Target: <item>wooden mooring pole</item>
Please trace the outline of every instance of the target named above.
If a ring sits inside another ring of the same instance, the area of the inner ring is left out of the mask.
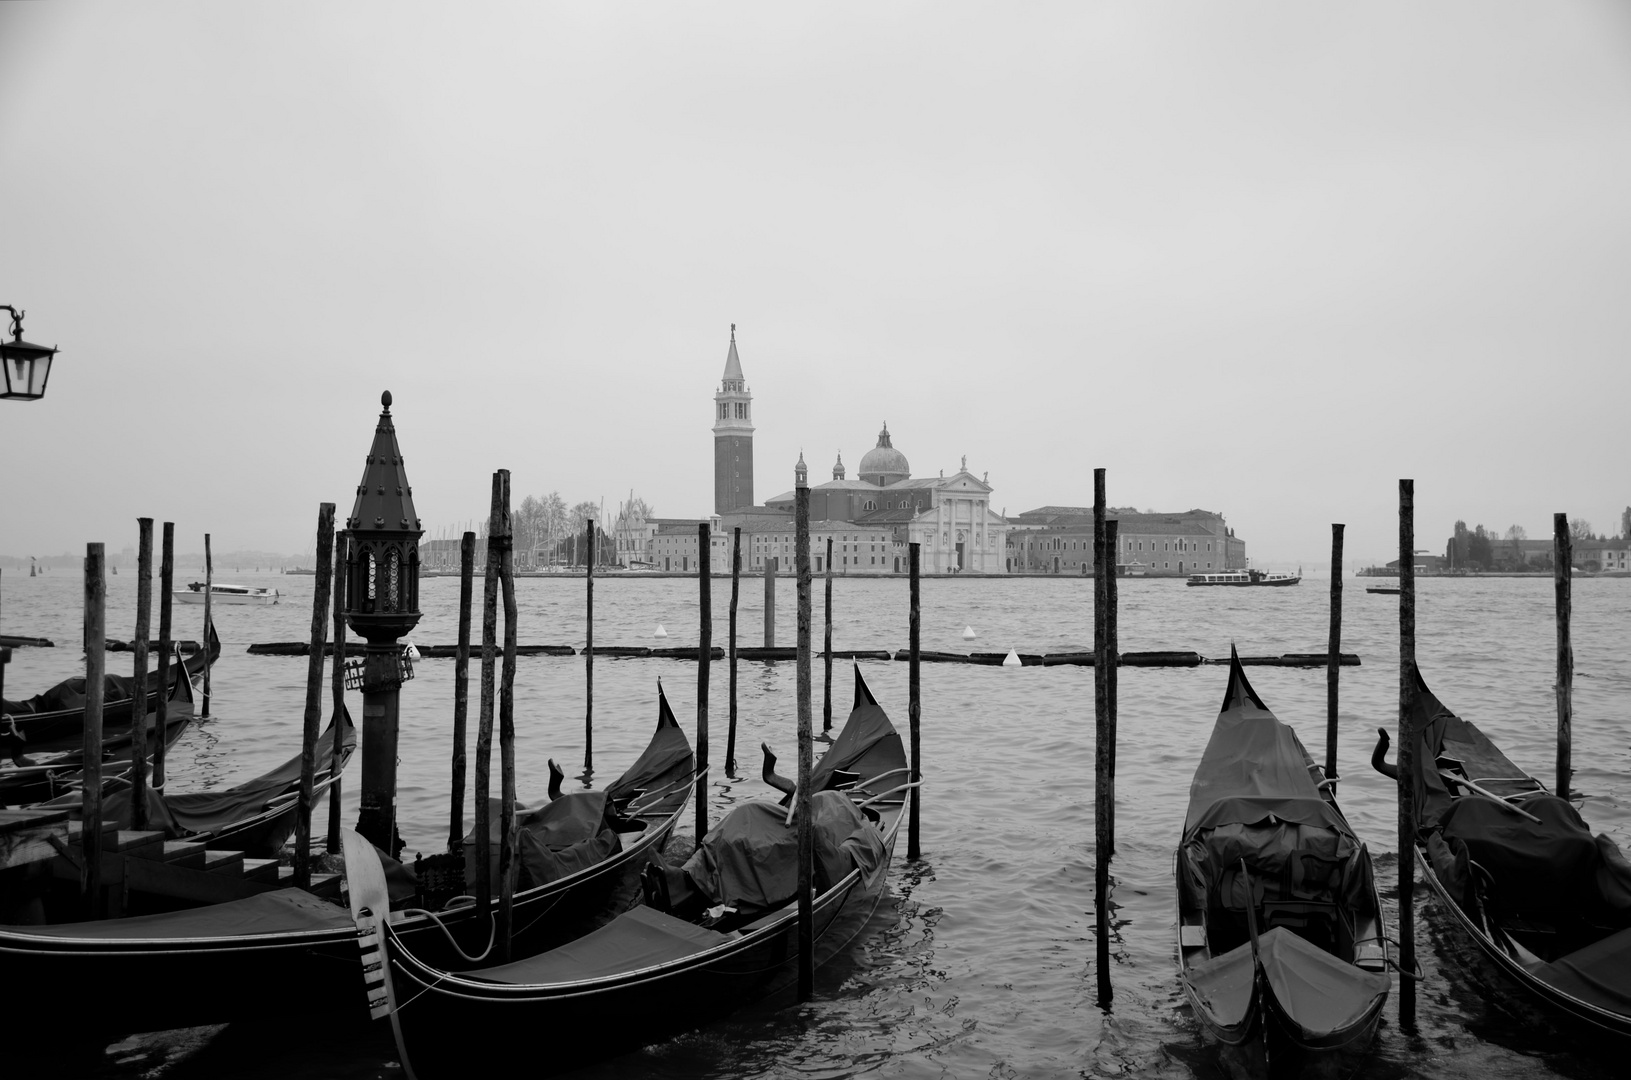
[[[102,747],[105,663],[105,551],[103,542],[88,543],[84,567],[85,705],[81,806],[82,848],[84,859],[83,892],[85,919],[94,920],[102,917],[101,879]]]
[[[316,565],[301,753],[301,770],[297,813],[294,870],[294,885],[299,888],[308,888],[311,883],[311,826],[314,798],[316,745],[319,737],[323,673],[331,578],[329,570],[333,554],[335,503],[320,503],[317,527]],[[336,663],[343,663],[343,658],[337,654]]]
[[[1105,470],[1094,469],[1094,582],[1095,782],[1095,914],[1097,986],[1100,1008],[1108,1007],[1113,994],[1110,976],[1109,864],[1113,843],[1111,817],[1109,687],[1110,656],[1105,483]]]
[[[326,850],[332,857],[341,857],[342,796],[340,765],[343,747],[342,717],[345,713],[344,695],[345,687],[346,624],[344,615],[347,574],[349,532],[341,530],[335,532],[332,583],[333,658],[330,671],[332,710],[330,754],[329,819],[326,837]],[[319,566],[316,571],[320,575],[325,571]]]
[[[833,540],[830,534],[826,539],[824,571],[824,675],[823,736],[830,738],[832,726],[832,679],[833,657],[832,624],[832,591],[833,585],[832,560]]]
[[[1339,692],[1342,603],[1342,558],[1345,526],[1341,523],[1332,523],[1332,553],[1330,599],[1330,624],[1327,669],[1327,716],[1325,773],[1327,778],[1335,782],[1339,777],[1337,766],[1339,712]]]
[[[737,680],[737,622],[741,561],[741,527],[735,527],[733,531],[732,572],[728,625],[729,709],[727,745],[725,769],[728,777],[736,774]]]
[[[1117,551],[1118,546],[1119,521],[1107,517],[1105,524],[1106,573],[1105,582],[1106,608],[1106,666],[1105,671],[1107,706],[1108,756],[1108,795],[1106,800],[1111,859],[1116,854],[1115,835],[1116,795],[1118,675],[1119,667]]]
[[[500,873],[500,896],[496,929],[499,963],[507,963],[511,958],[513,931],[513,901],[518,871],[515,847],[514,824],[517,789],[515,750],[514,692],[517,648],[517,605],[514,586],[513,543],[510,512],[511,482],[509,469],[500,469],[495,474],[494,522],[499,528],[489,532],[489,545],[499,547],[499,571],[505,619],[503,658],[499,692],[499,731],[501,756]]]
[[[775,648],[775,582],[777,567],[777,560],[768,554],[764,558],[764,648]]]
[[[697,775],[695,795],[696,837],[699,844],[708,831],[707,786],[706,777],[709,755],[709,679],[711,664],[712,630],[711,583],[711,534],[709,522],[702,522],[698,524],[699,639],[697,681],[697,719],[695,757]]]
[[[499,558],[499,553],[493,539],[498,526],[500,490],[499,477],[495,473],[487,541],[483,602],[482,653],[475,777],[476,853],[476,892],[478,908],[484,916],[490,914],[492,899],[492,836],[490,774],[494,713]]]
[[[1572,788],[1572,688],[1574,669],[1571,635],[1572,607],[1572,540],[1566,513],[1555,513],[1554,518],[1554,577],[1556,612],[1556,672],[1555,685],[1557,716],[1555,791],[1560,798],[1569,799]]]
[[[589,518],[586,523],[588,536],[590,540],[590,557],[587,562],[586,579],[586,635],[584,651],[585,691],[585,739],[584,778],[592,777],[593,767],[593,623],[594,567],[593,550],[594,520]]]
[[[464,834],[462,814],[466,791],[467,767],[466,752],[467,740],[468,680],[475,538],[474,532],[466,531],[462,536],[460,547],[460,600],[455,670],[451,791],[448,851],[454,852],[459,850]]]
[[[920,746],[921,689],[920,590],[920,543],[909,543],[909,704],[908,708],[911,781],[914,786],[909,790],[910,802],[907,857],[910,862],[921,859],[920,831],[921,805],[921,769]]]
[[[801,455],[796,471],[795,510],[795,559],[797,611],[797,724],[798,782],[795,799],[798,863],[797,893],[798,905],[798,1000],[804,1002],[813,998],[814,950],[813,879],[813,835],[810,785],[813,771],[811,628],[811,581],[809,530],[810,498],[806,468]]]
[[[151,616],[153,518],[138,518],[137,619],[132,645],[133,663],[131,730],[131,812],[133,829],[144,830],[148,823],[147,788],[147,760],[146,689],[148,685],[148,659]],[[157,696],[161,700],[167,697],[166,688],[161,681]],[[159,744],[163,743],[165,733],[161,725],[155,733]]]
[[[159,630],[157,666],[157,681],[160,688],[155,711],[158,739],[154,748],[151,786],[156,790],[162,789],[165,783],[166,735],[168,723],[168,681],[170,661],[175,647],[172,638],[172,592],[174,580],[174,522],[164,522],[162,528],[160,567]],[[184,670],[177,677],[186,677]]]
[[[210,715],[211,693],[211,682],[210,633],[212,625],[212,586],[213,564],[211,546],[211,534],[206,533],[204,538],[205,552],[205,580],[204,625],[200,640],[204,655],[202,702],[200,716],[206,720]]]
[[[1415,986],[1414,865],[1417,827],[1413,780],[1418,742],[1412,723],[1416,691],[1414,539],[1413,532],[1413,479],[1399,480],[1400,636],[1399,705],[1397,768],[1398,830],[1399,964],[1402,976],[1399,982],[1399,1016],[1401,1027],[1414,1031],[1416,1000]]]

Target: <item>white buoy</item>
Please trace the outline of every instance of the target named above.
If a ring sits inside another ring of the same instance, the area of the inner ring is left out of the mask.
[[[974,640],[977,636],[977,635],[971,626],[965,626],[962,636],[963,640]]]
[[[1002,666],[1007,667],[1017,667],[1022,666],[1022,662],[1016,650],[1011,649],[1002,662]]]
[[[652,636],[656,638],[666,638],[668,635],[664,627],[659,623]]]

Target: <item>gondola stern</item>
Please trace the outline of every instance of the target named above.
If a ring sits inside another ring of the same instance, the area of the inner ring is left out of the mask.
[[[389,917],[390,907],[389,892],[382,864],[371,843],[352,830],[341,830],[341,836],[347,874],[349,906],[357,929],[366,995],[371,1020],[390,1019],[404,1074],[410,1080],[417,1080],[401,1026],[391,973]]]

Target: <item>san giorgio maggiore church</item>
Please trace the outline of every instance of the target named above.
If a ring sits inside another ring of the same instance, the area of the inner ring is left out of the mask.
[[[874,447],[861,457],[852,479],[838,454],[829,481],[810,484],[811,569],[825,573],[829,539],[833,573],[852,575],[901,575],[909,572],[909,543],[920,543],[920,571],[925,574],[1005,574],[1009,525],[989,508],[992,489],[985,476],[970,473],[965,457],[956,473],[914,478],[906,455],[894,446],[886,423]],[[714,399],[714,506],[711,518],[710,572],[730,573],[734,529],[741,528],[743,571],[763,571],[767,559],[775,559],[780,573],[794,570],[794,490],[755,504],[752,398],[739,359],[733,326],[724,372]],[[643,558],[657,570],[686,571],[698,568],[699,519],[656,518],[619,524],[619,559],[626,564]],[[776,475],[790,475],[791,465],[774,468]]]

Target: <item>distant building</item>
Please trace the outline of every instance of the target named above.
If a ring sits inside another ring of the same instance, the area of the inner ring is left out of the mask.
[[[752,396],[747,387],[740,364],[735,339],[735,324],[732,324],[730,344],[719,391],[714,395],[714,437],[715,515],[753,505],[753,427],[751,415]]]
[[[1245,542],[1235,536],[1220,513],[1198,509],[1179,513],[1141,513],[1131,509],[1109,509],[1106,516],[1118,522],[1117,566],[1152,576],[1186,576],[1192,573],[1246,568]],[[1092,574],[1093,561],[1094,516],[1092,507],[1047,506],[1021,513],[1009,521],[1007,556],[1011,573]]]

